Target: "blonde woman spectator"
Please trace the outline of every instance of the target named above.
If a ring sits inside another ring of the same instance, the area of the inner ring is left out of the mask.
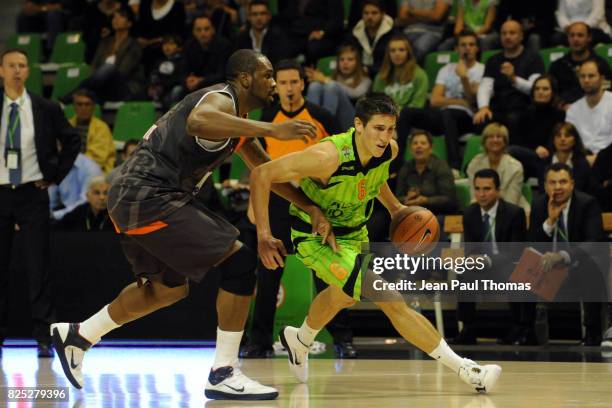
[[[508,130],[505,126],[498,123],[491,123],[484,128],[482,139],[482,144],[485,152],[477,155],[472,159],[468,165],[466,172],[470,181],[472,202],[474,199],[473,181],[475,173],[481,169],[492,168],[499,174],[501,183],[500,188],[502,198],[506,201],[513,204],[518,205],[528,212],[531,206],[523,196],[522,191],[524,179],[524,173],[522,164],[507,153],[507,149],[509,141],[509,134]]]
[[[396,104],[401,108],[405,107],[420,108],[424,107],[426,102],[428,87],[428,79],[425,72],[417,63],[410,43],[404,35],[396,35],[390,39],[381,68],[374,81],[373,91],[378,92],[382,92],[393,98]]]

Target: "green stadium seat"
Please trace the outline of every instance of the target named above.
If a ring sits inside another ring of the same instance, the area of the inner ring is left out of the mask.
[[[88,77],[90,73],[90,67],[86,64],[77,64],[75,65],[68,65],[60,67],[57,73],[51,97],[52,100],[57,100],[77,88],[82,81]]]
[[[482,52],[481,55],[480,61],[484,64],[486,64],[487,60],[494,55],[502,51],[499,49],[495,49],[497,50],[490,50]]]
[[[552,62],[560,58],[570,50],[566,47],[554,47],[552,48],[542,49],[538,52],[543,60],[545,67],[545,71],[548,71]]]
[[[229,178],[231,179],[240,180],[248,170],[247,166],[239,155],[233,153],[231,164]]]
[[[470,205],[471,199],[470,188],[468,184],[462,183],[456,183],[455,188],[457,199],[461,210],[465,209],[466,207]]]
[[[55,40],[50,58],[50,62],[59,64],[68,63],[81,63],[85,62],[84,58],[85,50],[85,45],[82,39],[81,33],[73,32],[66,32],[58,35]]]
[[[269,0],[268,5],[269,3],[270,13],[274,16],[276,16],[278,13],[278,0]]]
[[[117,141],[126,141],[130,139],[141,139],[147,131],[155,122],[157,118],[155,107],[152,101],[131,101],[125,103],[118,108],[113,131],[113,138]]]
[[[64,106],[64,114],[66,118],[67,119],[68,119],[72,118],[75,114],[74,106],[73,104],[69,104]],[[94,117],[98,118],[102,118],[102,112],[100,104],[96,104],[94,110]]]
[[[26,88],[31,92],[39,96],[43,97],[43,75],[40,66],[36,64],[37,65],[30,65],[30,70],[28,78],[26,81]]]
[[[523,186],[522,193],[525,198],[529,204],[531,204],[533,199],[533,192],[531,186],[526,183],[524,183]]]
[[[608,61],[608,64],[612,66],[612,44],[600,44],[596,47],[595,48],[595,52],[600,56]]]
[[[42,38],[40,33],[23,33],[11,35],[8,39],[6,45],[8,49],[16,48],[24,50],[28,55],[29,64],[42,63]]]
[[[432,153],[437,157],[443,160],[448,160],[447,150],[444,136],[435,136],[431,139],[433,139]],[[408,161],[413,159],[409,144],[407,145],[404,156],[404,161]]]
[[[485,152],[481,144],[481,136],[477,135],[470,135],[467,139],[462,162],[461,168],[464,173],[469,163],[473,158],[475,156],[480,153]]]
[[[324,57],[318,60],[317,67],[321,72],[327,76],[331,76],[333,72],[336,68],[336,55],[332,56]]]
[[[439,52],[434,52],[430,53],[426,56],[425,63],[425,70],[427,74],[429,81],[429,90],[433,89],[438,72],[441,68],[449,63],[458,61],[459,56],[457,52],[453,51],[441,51]]]

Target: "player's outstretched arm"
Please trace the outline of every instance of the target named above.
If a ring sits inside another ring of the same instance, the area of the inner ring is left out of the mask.
[[[258,241],[258,250],[265,266],[270,269],[274,269],[283,265],[282,260],[283,254],[277,246],[271,233],[268,210],[269,196],[273,184],[286,183],[306,177],[310,177],[326,181],[338,167],[338,156],[335,146],[330,142],[325,142],[310,147],[302,151],[289,154],[254,168],[251,173],[250,183],[251,187],[251,197],[257,229]],[[319,230],[318,225],[313,225],[314,232],[320,233],[323,237],[324,241],[335,247],[335,242],[330,224],[325,231]],[[319,223],[313,219],[313,223]]]
[[[223,94],[219,93],[211,93],[192,111],[187,119],[186,129],[188,134],[192,136],[210,140],[222,140],[241,137],[253,138],[266,136],[270,136],[281,140],[306,139],[316,138],[316,127],[311,123],[300,120],[294,120],[276,124],[240,118],[236,114],[232,100]]]
[[[392,218],[399,211],[405,206],[401,203],[393,193],[386,182],[381,188],[377,197],[378,199],[385,207],[389,212]],[[395,160],[398,154],[399,149],[397,144],[395,140],[391,140],[392,156],[392,160]]]

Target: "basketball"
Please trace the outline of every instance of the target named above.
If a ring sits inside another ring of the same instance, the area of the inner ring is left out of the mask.
[[[391,240],[398,250],[409,255],[417,255],[429,253],[436,245],[439,238],[440,228],[437,219],[433,213],[427,209],[419,206],[410,206],[400,211],[392,220],[390,228],[390,234]]]

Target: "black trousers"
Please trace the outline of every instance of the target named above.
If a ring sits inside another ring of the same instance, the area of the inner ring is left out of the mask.
[[[277,296],[284,268],[278,268],[274,270],[268,270],[260,263],[257,276],[257,292],[250,339],[251,343],[267,347],[272,345],[274,336],[273,330]],[[275,237],[282,240],[288,252],[294,252],[290,237],[291,216],[289,214],[289,203],[275,194],[271,194],[269,203],[270,225],[272,233]],[[326,327],[330,332],[335,343],[352,342],[352,332],[348,323],[348,313],[346,309],[339,312]],[[318,293],[326,288],[327,284],[313,275]]]
[[[0,186],[0,341],[4,340],[8,332],[7,324],[9,309],[8,295],[9,283],[9,270],[13,254],[17,257],[16,261],[22,266],[28,283],[30,307],[33,325],[33,337],[40,342],[46,342],[50,341],[49,325],[55,321],[51,298],[49,268],[49,200],[47,190],[41,190],[32,183],[28,183],[13,189],[6,186]],[[21,241],[23,250],[18,253],[12,250],[15,236],[15,225],[19,226],[18,237]]]
[[[449,165],[453,168],[460,169],[462,159],[459,149],[459,140],[460,136],[466,133],[474,131],[474,126],[472,123],[472,117],[465,110],[451,108],[447,109],[425,108],[421,109],[413,108],[404,108],[401,112],[398,124],[398,144],[400,147],[400,157],[403,157],[404,150],[410,147],[405,145],[411,128],[415,128],[427,130],[435,135],[444,135],[448,156]]]

